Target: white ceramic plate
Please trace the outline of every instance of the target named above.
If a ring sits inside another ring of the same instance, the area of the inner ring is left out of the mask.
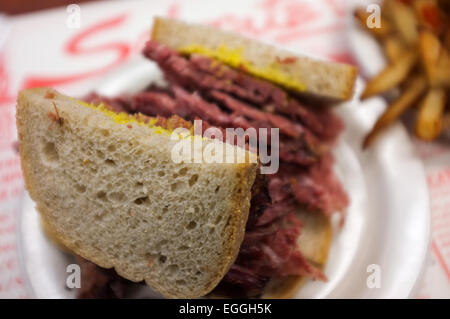
[[[362,152],[360,148],[362,138],[386,105],[381,99],[373,99],[363,104],[356,99],[340,106],[336,109],[346,122],[346,129],[335,151],[337,173],[341,178],[351,198],[351,202],[344,228],[336,227],[328,261],[325,270],[329,282],[308,282],[298,294],[297,298],[406,298],[413,295],[421,275],[428,249],[430,220],[429,202],[424,171],[421,162],[415,153],[404,128],[400,125],[395,125],[368,151]],[[45,237],[40,228],[38,215],[31,200],[26,196],[19,225],[20,231],[19,245],[21,254],[21,263],[27,275],[26,283],[32,296],[39,298],[73,298],[76,292],[65,289],[67,264],[73,263],[73,258],[56,249]],[[98,92],[108,95],[116,95],[120,93],[138,91],[161,76],[154,63],[139,58],[116,70],[97,88]],[[375,264],[379,267],[380,288],[368,288],[367,281],[369,276],[368,267]],[[158,296],[149,289],[143,289],[140,296]],[[361,92],[362,80],[357,80],[357,97]]]

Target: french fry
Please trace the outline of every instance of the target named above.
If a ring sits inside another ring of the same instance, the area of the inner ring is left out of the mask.
[[[381,94],[395,88],[399,89],[400,95],[386,110],[379,118],[371,131],[366,137],[363,143],[364,148],[368,147],[386,128],[395,121],[408,109],[415,105],[418,112],[414,130],[417,137],[426,140],[434,140],[445,130],[450,130],[450,110],[446,110],[446,104],[450,98],[450,0],[383,0],[382,16],[388,27],[384,30],[369,30],[378,40],[382,47],[389,64],[376,76],[369,80],[361,97],[362,99]],[[355,14],[365,27],[368,15],[362,8]]]
[[[429,82],[432,87],[438,87],[445,86],[450,88],[450,52],[447,48],[443,47],[437,36],[431,32],[422,30],[420,33],[419,40],[419,47],[421,59]]]
[[[413,8],[399,1],[387,1],[386,9],[390,11],[389,15],[392,17],[393,26],[398,32],[402,39],[410,46],[414,46],[415,43],[417,43],[418,35],[418,22]]]
[[[420,56],[429,82],[432,83],[435,76],[436,68],[440,57],[441,51],[441,44],[439,40],[436,35],[431,32],[427,30],[422,30],[419,35],[419,46]]]
[[[424,140],[432,140],[436,138],[441,134],[442,126],[442,120],[443,112],[445,108],[446,98],[446,91],[442,88],[431,88],[427,93],[420,106],[415,129],[416,135],[420,138]]]
[[[358,20],[363,28],[372,34],[376,37],[382,38],[386,36],[390,33],[391,29],[391,25],[390,24],[387,20],[382,17],[380,19],[380,23],[381,27],[379,28],[369,28],[368,26],[367,19],[369,18],[370,14],[364,7],[360,7],[355,10],[355,16]]]
[[[397,59],[394,63],[390,64],[375,77],[368,82],[363,93],[361,97],[363,99],[379,94],[384,93],[402,83],[406,78],[416,63],[417,59],[417,54],[413,49],[405,53],[402,59]]]
[[[426,89],[427,85],[426,80],[423,76],[415,76],[408,84],[401,96],[394,101],[385,111],[379,118],[370,132],[365,138],[363,142],[363,147],[364,149],[371,145],[373,142],[380,134],[382,132],[402,115],[407,109],[411,107],[416,100],[423,94]]]
[[[441,51],[441,53],[434,72],[434,77],[430,80],[430,84],[434,86],[444,86],[448,88],[450,88],[450,51],[444,48]]]
[[[389,36],[384,39],[383,40],[383,48],[384,52],[390,63],[393,63],[397,61],[401,58],[402,58],[404,54],[406,51],[405,45],[395,36]]]

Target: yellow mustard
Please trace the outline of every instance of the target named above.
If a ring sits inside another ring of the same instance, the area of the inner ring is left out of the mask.
[[[188,55],[194,53],[204,55],[218,60],[234,68],[242,68],[250,74],[273,82],[290,89],[294,89],[300,91],[305,91],[306,89],[305,85],[280,70],[280,62],[276,61],[265,67],[257,67],[243,57],[243,48],[229,48],[223,44],[216,49],[210,49],[193,43],[192,45],[186,46],[179,49],[180,53]]]
[[[114,112],[105,107],[103,103],[96,105],[92,103],[88,103],[80,100],[75,100],[80,104],[86,107],[100,111],[107,116],[112,119],[115,123],[122,124],[130,124],[134,123],[140,126],[146,126],[152,129],[154,133],[159,134],[163,134],[169,136],[171,135],[172,131],[156,125],[154,124],[158,121],[154,118],[150,117],[149,118],[148,122],[144,122],[143,118],[139,118],[139,114],[133,115],[124,112],[118,113]]]

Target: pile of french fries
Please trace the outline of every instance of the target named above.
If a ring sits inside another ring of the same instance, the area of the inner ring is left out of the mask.
[[[433,140],[440,136],[442,131],[450,128],[450,110],[448,104],[450,84],[450,0],[383,0],[379,28],[369,28],[368,19],[372,13],[366,11],[366,7],[358,8],[355,12],[355,17],[360,21],[361,25],[376,38],[384,50],[388,63],[384,70],[368,82],[362,95],[363,99],[397,90],[399,94],[379,118],[370,132],[365,138],[363,148],[370,146],[377,137],[391,124],[395,121],[407,110],[414,107],[418,109],[415,127],[415,133],[418,138],[425,140]]]

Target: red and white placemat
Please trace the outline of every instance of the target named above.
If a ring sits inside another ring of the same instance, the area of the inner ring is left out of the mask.
[[[349,15],[348,2],[343,0],[238,0],[218,1],[198,0],[190,1],[172,0],[155,2],[154,1],[124,1],[102,2],[61,8],[7,19],[8,27],[3,26],[0,18],[0,298],[15,298],[28,297],[24,285],[23,275],[19,267],[16,240],[16,218],[20,210],[20,201],[23,185],[19,159],[13,148],[16,138],[14,112],[16,94],[21,88],[44,85],[55,87],[70,95],[81,96],[91,90],[106,73],[139,53],[144,41],[149,37],[152,15],[163,15],[211,24],[277,43],[294,50],[338,61],[352,62],[352,56],[345,41]],[[425,274],[425,281],[418,297],[450,298],[450,163],[450,147],[417,143],[420,152],[423,156],[428,174],[428,182],[432,199],[433,217],[433,238],[429,264]],[[8,31],[7,41],[3,43],[2,39]]]
[[[450,147],[447,136],[447,145],[436,143],[431,144],[415,140],[415,144],[418,151],[423,160],[427,174],[427,181],[431,198],[432,226],[431,232],[432,234],[429,260],[425,273],[423,285],[418,298],[450,298]]]

